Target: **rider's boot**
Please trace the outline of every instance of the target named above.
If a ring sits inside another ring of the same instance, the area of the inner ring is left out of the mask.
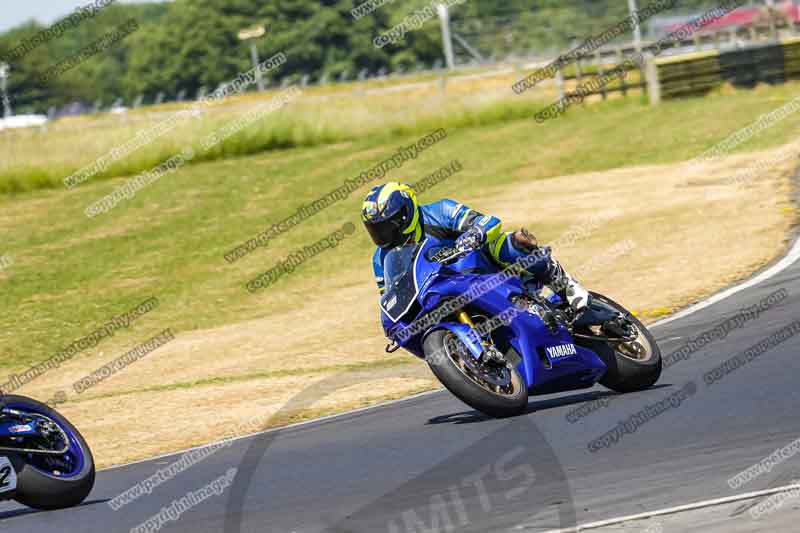
[[[501,255],[500,260],[510,263],[517,259],[512,256],[516,254],[539,254],[536,263],[529,265],[528,270],[533,277],[551,288],[570,308],[574,319],[580,316],[590,303],[590,294],[573,277],[566,272],[556,260],[551,257],[549,247],[540,247],[536,239],[527,229],[522,228],[510,234],[512,247],[515,251],[509,250],[509,256],[505,258]]]
[[[567,303],[574,313],[576,318],[581,315],[590,303],[590,293],[584,288],[568,273],[563,268],[555,259],[550,258],[546,284],[564,301]]]

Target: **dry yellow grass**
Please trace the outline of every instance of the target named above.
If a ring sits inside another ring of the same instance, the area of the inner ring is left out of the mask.
[[[60,408],[86,435],[102,467],[183,448],[274,425],[367,405],[439,386],[426,367],[410,355],[384,355],[372,276],[367,267],[342,271],[331,285],[308,281],[315,289],[292,308],[257,320],[206,330],[179,334],[177,339],[81,396],[72,395]],[[562,242],[555,255],[589,287],[606,294],[646,316],[684,306],[754,272],[783,252],[796,211],[792,209],[790,176],[794,170],[791,158],[743,186],[729,180],[744,165],[779,152],[775,150],[725,158],[694,168],[687,164],[646,166],[552,178],[509,187],[489,188],[459,199],[484,212],[500,215],[508,227],[524,225],[536,232],[539,221],[547,221],[548,232],[538,235],[541,242]],[[71,383],[120,354],[102,352],[76,358],[24,388],[21,392],[45,399],[57,390],[69,391]],[[565,244],[563,235],[584,223],[589,214],[601,215],[592,230]],[[318,401],[282,407],[294,397],[310,387]],[[338,390],[332,383],[353,384]],[[521,167],[520,179],[529,171]]]

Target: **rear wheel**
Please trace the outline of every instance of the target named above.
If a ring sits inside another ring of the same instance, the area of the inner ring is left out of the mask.
[[[427,362],[434,374],[449,391],[469,406],[483,413],[496,418],[500,418],[518,415],[525,411],[528,399],[527,388],[523,379],[515,367],[508,363],[504,365],[493,363],[480,364],[469,351],[462,341],[451,331],[437,330],[427,336],[424,343],[424,350]]]
[[[32,453],[9,454],[9,458],[17,472],[18,484],[14,499],[23,504],[36,509],[51,510],[75,506],[83,502],[94,486],[95,468],[91,451],[81,434],[65,417],[45,404],[23,396],[6,395],[2,397],[2,405],[27,413],[47,430],[47,439],[30,441],[26,439],[25,446],[37,449],[66,449],[65,453],[58,455],[48,455]]]
[[[610,307],[623,314],[628,323],[636,333],[636,339],[626,342],[611,342],[580,339],[579,343],[594,351],[601,357],[608,368],[599,383],[614,391],[623,393],[639,391],[649,388],[656,383],[660,376],[662,369],[662,360],[660,350],[654,338],[645,325],[623,307],[609,298],[593,292],[592,297],[596,303]]]

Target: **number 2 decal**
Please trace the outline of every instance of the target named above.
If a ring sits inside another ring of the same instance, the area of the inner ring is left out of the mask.
[[[0,494],[14,491],[17,487],[17,477],[16,473],[7,457],[0,457]]]
[[[10,482],[8,480],[11,474],[11,466],[6,466],[1,468],[0,469],[0,489],[10,486]]]

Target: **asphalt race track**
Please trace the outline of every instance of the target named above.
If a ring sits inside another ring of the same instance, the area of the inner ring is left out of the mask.
[[[108,504],[111,499],[179,458],[179,454],[100,472],[88,502],[77,508],[54,512],[36,512],[11,503],[0,504],[0,531],[7,533],[129,532],[189,493],[207,485],[234,467],[239,470],[231,486],[164,522],[155,521],[135,531],[206,532],[332,532],[547,531],[790,485],[800,478],[800,458],[792,456],[734,490],[727,480],[800,437],[800,386],[800,336],[788,336],[728,374],[717,374],[712,385],[705,373],[800,319],[800,261],[776,275],[708,307],[655,328],[664,357],[698,336],[783,288],[787,292],[784,300],[665,370],[658,386],[642,393],[616,395],[600,387],[554,396],[532,397],[528,415],[508,420],[486,419],[443,391],[234,442],[115,512]],[[763,501],[762,497],[626,523],[623,531],[800,531],[792,510],[800,500],[788,501],[776,512],[755,519],[746,508]],[[614,441],[607,439],[591,452],[588,445],[640,411],[671,397],[674,403],[651,418],[641,417]],[[598,409],[574,421],[576,408],[591,405]]]

